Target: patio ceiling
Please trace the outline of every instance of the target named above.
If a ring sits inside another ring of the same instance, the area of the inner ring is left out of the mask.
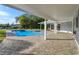
[[[22,10],[26,12],[30,12],[30,13],[41,17],[45,17],[44,18],[56,21],[71,21],[75,16],[76,18],[76,16],[78,12],[78,5],[72,4],[67,5],[69,4],[11,4],[8,6],[10,6],[17,9]]]

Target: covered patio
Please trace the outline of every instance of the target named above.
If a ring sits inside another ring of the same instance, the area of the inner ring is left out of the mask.
[[[10,37],[6,37],[6,39],[19,40],[24,40],[29,41],[35,44],[35,45],[37,45],[32,48],[34,49],[30,48],[31,50],[29,51],[29,55],[30,53],[33,54],[60,54],[58,55],[64,54],[68,54],[66,55],[71,54],[79,54],[78,51],[79,53],[78,48],[79,48],[75,38],[74,37],[73,33],[74,29],[73,19],[74,21],[75,19],[78,15],[78,5],[51,5],[53,4],[49,5],[44,4],[46,5],[39,5],[41,4],[36,5],[32,4],[34,5],[30,4],[29,5],[25,4],[21,4],[23,5],[19,4],[9,4],[11,5],[7,5],[7,6],[20,10],[24,11],[26,13],[30,12],[28,13],[32,14],[37,15],[37,16],[45,18],[45,21],[39,24],[43,24],[44,24],[44,38],[40,39],[40,37],[35,37],[37,38],[33,37],[35,38],[29,37],[31,38],[30,40],[28,36],[27,38],[22,38]],[[71,31],[70,32],[66,31],[68,32],[64,31],[58,31],[57,28],[57,24],[64,22],[63,23],[67,22],[71,22],[73,24],[68,28],[71,28]],[[54,24],[54,28],[53,30],[51,29],[51,25],[50,26],[50,30],[52,30],[52,31],[48,31],[47,28],[47,23],[49,22],[50,24],[55,23]],[[27,49],[23,49],[25,50],[19,51],[22,53],[27,53]],[[48,21],[46,20],[50,19],[50,22]],[[41,29],[41,25],[40,25],[40,29]]]

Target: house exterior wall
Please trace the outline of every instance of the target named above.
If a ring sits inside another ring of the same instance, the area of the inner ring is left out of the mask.
[[[72,31],[72,22],[67,22],[60,24],[60,30],[65,31]]]
[[[73,24],[74,30],[75,32],[76,30],[76,34],[74,34],[75,37],[77,42],[78,42],[79,45],[79,18],[78,21],[78,28],[76,28],[76,20],[75,19],[73,20],[74,24],[73,22],[74,26]]]

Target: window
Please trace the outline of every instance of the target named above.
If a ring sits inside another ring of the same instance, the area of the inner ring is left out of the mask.
[[[57,27],[58,30],[60,30],[60,24],[58,24]]]
[[[78,17],[76,17],[76,28],[78,28]]]

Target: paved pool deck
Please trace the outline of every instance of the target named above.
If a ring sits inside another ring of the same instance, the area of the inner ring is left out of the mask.
[[[44,41],[43,36],[36,36],[22,37],[11,36],[7,36],[5,40],[1,43],[0,44],[0,54],[3,55],[20,55],[18,54],[23,55],[78,55],[79,53],[79,49],[75,41],[75,39],[74,39],[72,34],[68,33],[62,33],[54,34],[54,32],[50,32],[52,31],[48,32],[46,33],[48,33],[47,36],[47,40],[45,40]]]
[[[65,40],[70,39],[68,40],[73,39],[74,39],[73,34],[68,32],[62,32],[58,31],[57,33],[54,33],[54,31],[47,31],[47,39],[58,39],[63,40],[67,39]]]

